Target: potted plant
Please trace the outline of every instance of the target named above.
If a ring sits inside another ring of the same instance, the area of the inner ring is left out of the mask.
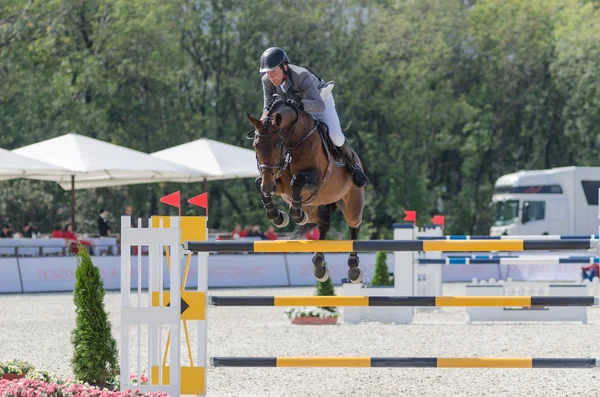
[[[0,378],[2,379],[11,380],[23,378],[27,375],[27,373],[35,369],[34,366],[24,361],[18,360],[11,360],[4,362],[0,362]]]
[[[291,320],[293,324],[309,324],[313,325],[318,324],[336,324],[340,314],[336,307],[296,307],[292,308],[289,308],[284,311],[285,315]],[[317,291],[316,296],[335,296],[334,288],[330,278],[324,282],[316,281],[316,287]]]

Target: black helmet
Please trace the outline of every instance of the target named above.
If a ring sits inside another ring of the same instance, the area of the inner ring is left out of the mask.
[[[283,63],[289,63],[288,57],[284,50],[278,47],[270,47],[264,51],[261,57],[260,62],[260,73],[268,72],[274,69]]]

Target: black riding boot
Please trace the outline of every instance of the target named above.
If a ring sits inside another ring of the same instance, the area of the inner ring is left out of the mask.
[[[339,148],[342,154],[345,158],[347,166],[352,174],[352,178],[353,182],[357,187],[362,188],[369,182],[368,178],[364,173],[361,168],[358,159],[358,157],[351,147],[347,139],[346,139],[343,145]]]

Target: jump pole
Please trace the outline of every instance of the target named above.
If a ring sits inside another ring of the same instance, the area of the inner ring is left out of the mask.
[[[459,252],[480,251],[519,251],[542,250],[567,250],[596,249],[599,240],[593,239],[576,239],[572,240],[421,240],[322,240],[298,240],[262,241],[217,241],[213,242],[193,241],[185,241],[184,249],[194,252],[266,252],[270,253],[327,252],[345,253],[358,252],[391,251],[397,252],[434,251]]]
[[[598,368],[600,364],[600,359],[596,358],[442,358],[420,357],[288,357],[211,357],[211,365],[215,367],[298,367],[313,368],[317,367],[350,368],[520,368],[543,369],[553,368],[574,369],[583,369]]]

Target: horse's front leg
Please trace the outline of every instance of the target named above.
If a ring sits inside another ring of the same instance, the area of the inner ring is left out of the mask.
[[[293,221],[298,225],[303,225],[307,223],[309,218],[307,214],[302,209],[302,198],[301,193],[304,188],[313,189],[317,186],[317,173],[315,169],[310,169],[298,173],[293,176],[291,181],[292,193],[292,202],[290,211],[290,215]]]
[[[276,227],[284,227],[288,225],[289,221],[289,216],[285,213],[277,209],[274,204],[271,196],[267,196],[263,193],[261,188],[262,178],[258,177],[256,180],[256,186],[259,193],[261,197],[261,200],[265,209],[267,217]]]

